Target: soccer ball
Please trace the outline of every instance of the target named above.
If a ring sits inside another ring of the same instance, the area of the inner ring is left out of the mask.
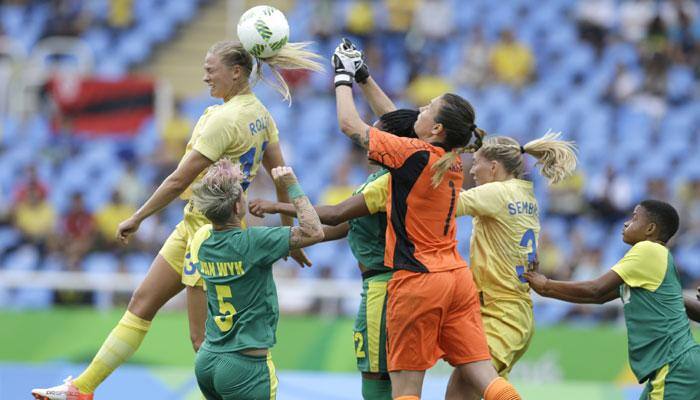
[[[285,16],[282,12],[275,8],[270,6],[256,6],[246,11],[241,17],[237,26],[237,32],[239,39],[243,46],[249,53],[258,58],[264,59],[275,55],[288,42],[289,32],[289,26]]]

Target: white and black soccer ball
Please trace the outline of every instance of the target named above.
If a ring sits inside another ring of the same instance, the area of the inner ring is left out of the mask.
[[[254,7],[246,11],[241,17],[237,26],[237,31],[238,37],[244,48],[255,57],[263,59],[273,56],[288,42],[289,34],[289,26],[286,18],[284,14],[276,8],[262,5]]]

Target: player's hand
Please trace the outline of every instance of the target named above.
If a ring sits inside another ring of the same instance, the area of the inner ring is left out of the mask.
[[[523,274],[523,277],[529,282],[530,286],[535,292],[539,293],[544,290],[545,287],[548,280],[548,278],[538,272],[534,271],[528,271]]]
[[[528,266],[527,271],[533,271],[538,272],[539,270],[539,260],[536,254],[534,258],[534,259],[528,263]]]
[[[336,87],[342,85],[351,86],[355,75],[355,71],[359,68],[362,63],[362,58],[361,53],[356,50],[346,49],[342,43],[335,50],[331,60],[335,73],[334,83]]]
[[[271,171],[272,178],[276,185],[283,187],[285,189],[298,182],[298,181],[291,167],[285,166],[281,166],[279,167],[274,167]]]
[[[276,203],[269,201],[257,198],[249,202],[249,212],[253,215],[257,217],[262,218],[267,214],[272,214],[276,213],[274,205]]]
[[[129,238],[132,235],[137,231],[140,225],[141,221],[133,216],[128,219],[121,222],[118,226],[116,234],[116,238],[124,245],[128,244]]]
[[[359,83],[364,84],[370,76],[363,52],[359,49],[347,38],[343,38],[340,47],[341,51],[350,52],[349,55],[351,54],[355,56],[355,57],[359,55],[359,66],[355,62],[355,70],[354,75],[355,81]]]
[[[303,249],[297,249],[290,251],[290,256],[298,263],[301,268],[307,267],[311,267],[312,263],[308,258]]]

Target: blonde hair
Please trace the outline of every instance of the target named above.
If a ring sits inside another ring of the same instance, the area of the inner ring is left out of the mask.
[[[477,151],[481,148],[483,142],[483,138],[488,134],[483,130],[474,126],[472,133],[476,137],[474,143],[461,147],[454,148],[450,151],[446,152],[431,168],[434,172],[431,178],[432,185],[436,188],[442,180],[446,171],[451,168],[453,164],[458,158],[461,153],[473,153]]]
[[[548,179],[550,184],[558,183],[571,175],[576,168],[577,163],[576,148],[574,141],[560,140],[561,133],[549,131],[541,138],[529,142],[521,147],[517,141],[509,137],[501,136],[490,137],[485,140],[479,153],[489,160],[500,162],[508,173],[517,178],[522,178],[525,173],[525,167],[523,153],[529,154],[537,159],[536,165],[539,167],[541,175]]]
[[[209,168],[202,180],[194,185],[192,189],[193,193],[192,200],[195,207],[199,210],[211,221],[218,224],[222,224],[228,221],[233,211],[234,204],[239,200],[243,193],[242,183],[244,176],[239,164],[235,164],[227,159],[221,159]]]
[[[291,101],[291,96],[289,88],[280,71],[286,69],[299,69],[315,71],[323,71],[324,67],[319,61],[322,57],[306,49],[311,42],[287,43],[273,56],[262,59],[255,57],[245,50],[242,44],[237,41],[220,41],[211,46],[207,53],[219,56],[223,64],[230,68],[236,65],[242,66],[247,72],[247,76],[253,75],[252,87],[259,81],[263,81],[282,95],[285,101]],[[269,65],[276,82],[271,81],[264,77],[262,67],[263,63]]]

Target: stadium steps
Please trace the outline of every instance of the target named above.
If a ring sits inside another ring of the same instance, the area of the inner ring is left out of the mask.
[[[178,36],[171,42],[159,49],[150,63],[143,68],[145,72],[167,80],[172,84],[175,95],[181,97],[189,97],[200,94],[206,89],[201,80],[203,73],[202,66],[205,53],[208,47],[212,44],[227,37],[228,17],[227,0],[213,0],[208,2],[200,9],[198,14],[191,22],[184,26]]]

